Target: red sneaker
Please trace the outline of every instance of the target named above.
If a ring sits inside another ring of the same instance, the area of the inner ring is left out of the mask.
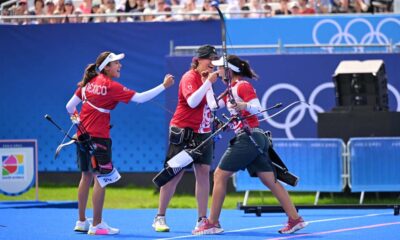
[[[224,231],[221,227],[219,223],[220,222],[217,222],[213,224],[210,223],[208,219],[206,219],[202,221],[202,224],[192,231],[192,234],[195,235],[203,235],[218,234],[223,232]]]
[[[298,217],[300,218],[293,220],[295,219],[289,219],[286,225],[281,229],[278,232],[282,234],[290,234],[295,232],[307,226],[309,224],[303,220],[302,217]]]

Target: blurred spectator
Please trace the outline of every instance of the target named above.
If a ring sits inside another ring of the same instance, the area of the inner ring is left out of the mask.
[[[182,20],[198,20],[198,16],[200,15],[195,15],[195,13],[200,13],[196,7],[196,1],[194,0],[182,0],[183,2],[183,8],[178,12],[181,13],[193,13],[190,15],[181,15],[180,18]]]
[[[203,5],[202,11],[203,13],[199,15],[198,19],[201,20],[212,20],[219,19],[219,16],[216,10],[212,5],[211,7],[211,0],[204,0]],[[216,14],[209,14],[209,13],[213,12]],[[206,12],[210,12],[208,13],[204,13]]]
[[[23,15],[27,15],[28,13],[28,7],[27,0],[21,0],[19,1],[18,1],[17,5],[14,9],[14,15],[22,16]],[[26,19],[18,18],[20,19],[15,19],[10,22],[20,25],[28,24],[29,23],[27,19]]]
[[[254,11],[247,16],[250,18],[260,18],[264,17],[264,14],[262,13],[254,13],[257,11],[262,11],[264,10],[260,2],[260,0],[250,0],[249,7],[251,12],[252,11]]]
[[[349,12],[357,13],[361,13],[366,12],[368,11],[369,7],[364,1],[365,0],[352,0],[349,7]]]
[[[249,17],[249,13],[247,13],[251,10],[250,9],[249,7],[245,5],[245,7],[244,5],[241,9],[241,11],[243,11],[242,17],[244,18],[248,18]]]
[[[292,15],[300,15],[301,13],[301,11],[298,3],[296,2],[295,2],[290,9],[292,13]]]
[[[161,16],[157,16],[153,21],[164,21],[166,22],[175,21],[179,20],[174,16],[170,15],[159,15]],[[169,5],[165,5],[163,11],[164,12],[172,12],[172,10],[170,6]]]
[[[92,0],[83,0],[81,4],[80,3],[79,8],[83,14],[90,14],[92,9]]]
[[[56,6],[56,12],[59,14],[64,14],[65,10],[65,0],[58,0]]]
[[[60,22],[65,23],[69,23],[70,21],[70,16],[71,18],[74,12],[75,8],[73,4],[72,0],[65,0],[64,5],[64,9],[63,14],[65,14],[66,15],[64,19]]]
[[[81,15],[82,14],[82,10],[80,8],[76,8],[72,14],[69,19],[69,23],[81,23],[83,19]]]
[[[228,6],[226,10],[227,14],[225,14],[227,18],[241,18],[242,16],[242,14],[236,13],[229,13],[232,12],[237,12],[241,11],[242,7],[244,7],[246,3],[246,0],[232,0],[234,1],[230,1]]]
[[[138,8],[138,5],[136,0],[126,0],[125,5],[124,11],[127,12],[132,12]]]
[[[116,5],[115,0],[107,0],[106,4],[107,2],[105,13],[110,14],[118,12],[116,10]],[[106,22],[118,22],[118,18],[115,16],[111,16],[106,18]]]
[[[163,15],[157,15],[157,13],[161,13],[163,12],[165,7],[168,6],[165,1],[166,0],[156,0],[155,10],[150,11],[154,14],[151,20],[152,21],[163,21],[163,20],[165,16]],[[150,18],[149,19],[150,21]]]
[[[142,20],[145,22],[153,21],[154,17],[153,12],[153,10],[149,8],[145,8],[145,10],[143,12],[144,16],[143,14]]]
[[[106,7],[103,5],[99,5],[101,6],[97,9],[96,13],[99,14],[105,14],[106,10]],[[106,17],[100,16],[102,17],[95,17],[94,20],[95,23],[99,23],[106,22]]]
[[[348,11],[348,0],[332,0],[332,13],[347,13]]]
[[[55,0],[46,0],[45,5],[45,11],[47,16],[53,16],[55,13],[56,7],[54,1]],[[47,18],[46,20],[48,24],[53,24],[58,22],[56,18]]]
[[[53,15],[56,9],[56,7],[54,1],[55,0],[46,0],[45,4],[46,8],[45,6],[45,11],[47,15]]]
[[[44,6],[44,0],[34,0],[34,6],[30,9],[28,14],[31,15],[45,15]],[[41,18],[37,18],[39,19],[33,19],[31,23],[36,24],[46,23],[45,19]]]
[[[288,7],[288,1],[290,0],[280,0],[280,8],[276,10],[275,11],[275,15],[290,15],[291,13],[291,12]]]
[[[274,13],[271,6],[268,4],[264,4],[264,8],[263,6],[265,12],[264,16],[267,17],[271,17],[275,14]]]
[[[132,9],[128,12],[139,13],[143,13],[146,7],[146,5],[145,7],[146,1],[144,0],[135,0],[135,8]],[[143,19],[143,17],[139,16],[132,16],[134,17],[129,17],[134,21],[142,21]]]
[[[315,14],[316,12],[313,8],[308,5],[308,0],[298,0],[299,14]]]
[[[332,3],[335,1],[331,0],[310,0],[309,2],[311,6],[313,6],[316,12],[317,13],[321,14],[330,13],[332,12]]]

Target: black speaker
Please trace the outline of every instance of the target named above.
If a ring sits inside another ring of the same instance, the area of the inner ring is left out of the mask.
[[[364,61],[341,61],[335,71],[333,77],[333,81],[335,86],[336,106],[332,111],[352,111],[356,110],[377,111],[388,111],[387,78],[383,60],[366,60]]]

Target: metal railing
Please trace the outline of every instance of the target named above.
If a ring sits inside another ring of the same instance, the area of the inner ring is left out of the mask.
[[[245,54],[249,55],[272,54],[296,54],[313,53],[317,54],[326,53],[389,53],[400,52],[400,44],[282,44],[280,40],[278,40],[277,44],[255,45],[228,45],[228,50],[229,54]],[[194,56],[196,49],[200,46],[174,46],[173,40],[170,43],[170,56]],[[216,48],[219,52],[223,46],[217,44]]]

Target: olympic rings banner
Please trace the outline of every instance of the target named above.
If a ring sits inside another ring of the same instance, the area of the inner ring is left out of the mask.
[[[331,111],[335,104],[335,92],[332,77],[338,64],[344,60],[355,60],[382,59],[385,65],[388,81],[389,111],[400,111],[400,54],[305,54],[287,55],[274,55],[240,56],[244,59],[249,61],[251,66],[260,77],[259,81],[251,81],[264,108],[270,107],[277,103],[283,103],[284,106],[288,106],[291,102],[300,101],[307,102],[308,104],[298,104],[277,116],[261,124],[265,130],[271,130],[274,137],[287,138],[291,139],[298,138],[313,138],[317,137],[317,113],[322,112]],[[169,57],[167,60],[167,65],[175,76],[181,76],[181,72],[185,71],[190,58],[186,57]],[[222,91],[224,87],[220,82],[216,88],[216,92]],[[170,96],[168,101],[173,101],[174,96]],[[263,115],[267,117],[277,111]],[[179,67],[181,71],[176,71]],[[176,93],[170,92],[172,95]]]
[[[345,15],[338,16],[333,15],[324,17],[316,16],[310,16],[298,18],[294,22],[292,17],[278,17],[262,19],[230,19],[227,24],[230,44],[237,45],[249,45],[254,44],[258,45],[269,44],[309,44],[339,44],[343,45],[356,44],[384,44],[399,45],[394,51],[400,51],[400,15]],[[333,52],[330,48],[319,49],[323,52]],[[355,48],[355,52],[367,52],[362,48]]]

